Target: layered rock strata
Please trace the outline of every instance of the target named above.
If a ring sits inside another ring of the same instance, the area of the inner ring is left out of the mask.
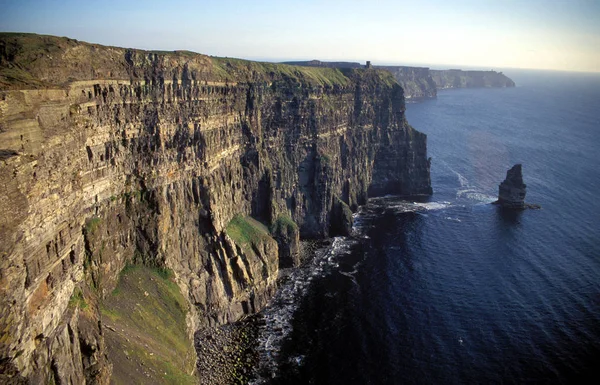
[[[202,327],[230,322],[262,308],[274,292],[279,267],[297,264],[298,237],[317,238],[348,232],[351,213],[373,193],[431,194],[425,136],[406,123],[403,91],[388,72],[369,69],[318,69],[214,58],[188,52],[154,52],[101,46],[63,38],[21,34],[1,34],[0,41],[0,261],[0,383],[108,383],[111,374],[101,310],[104,300],[118,283],[120,270],[132,263],[172,270],[177,284],[189,304],[187,320],[189,334]],[[80,299],[89,305],[85,312],[73,304]]]

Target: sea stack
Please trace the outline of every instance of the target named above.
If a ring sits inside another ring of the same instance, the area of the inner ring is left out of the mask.
[[[526,194],[526,186],[523,182],[522,173],[522,164],[517,164],[508,170],[506,178],[499,186],[499,194],[498,199],[495,203],[500,205],[505,208],[516,209],[525,209],[526,205],[524,201]]]

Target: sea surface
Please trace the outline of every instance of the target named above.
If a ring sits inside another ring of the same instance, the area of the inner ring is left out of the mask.
[[[255,383],[313,384],[566,384],[600,380],[600,75],[526,71],[506,71],[518,87],[503,89],[467,89],[440,91],[437,99],[407,106],[408,123],[427,134],[434,194],[426,199],[387,197],[372,199],[355,216],[354,237],[336,238],[303,268],[291,272],[272,304],[262,314],[259,349],[261,363]],[[498,185],[505,177],[508,168],[522,162],[528,202],[542,205],[542,209],[508,213],[489,203],[496,200]]]

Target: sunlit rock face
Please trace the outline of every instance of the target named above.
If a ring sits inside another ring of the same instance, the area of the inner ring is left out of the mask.
[[[281,258],[286,266],[297,264],[298,238],[320,238],[349,231],[352,211],[372,194],[429,194],[431,190],[425,137],[405,122],[403,91],[388,72],[371,69],[306,68],[216,58],[185,52],[153,52],[92,45],[64,38],[30,35],[2,34],[0,44],[0,246],[0,382],[108,383],[111,375],[101,311],[103,300],[115,288],[124,267],[131,263],[168,268],[189,304],[187,325],[190,335],[201,326],[224,324],[261,309],[274,293]],[[231,219],[252,217],[263,223],[247,220],[260,236],[249,239],[231,236]]]

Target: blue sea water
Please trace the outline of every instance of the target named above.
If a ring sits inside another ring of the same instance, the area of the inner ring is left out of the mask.
[[[311,264],[293,273],[264,315],[261,348],[263,364],[258,382],[332,384],[464,384],[469,383],[546,384],[600,382],[600,151],[600,75],[526,71],[506,71],[518,87],[503,89],[466,89],[441,91],[437,99],[407,106],[408,123],[428,135],[428,147],[432,162],[433,197],[423,200],[388,197],[373,199],[356,215],[354,238],[336,238],[330,248],[321,251]],[[496,199],[498,185],[505,177],[507,168],[522,162],[528,202],[541,205],[543,209],[507,213],[489,203]]]

